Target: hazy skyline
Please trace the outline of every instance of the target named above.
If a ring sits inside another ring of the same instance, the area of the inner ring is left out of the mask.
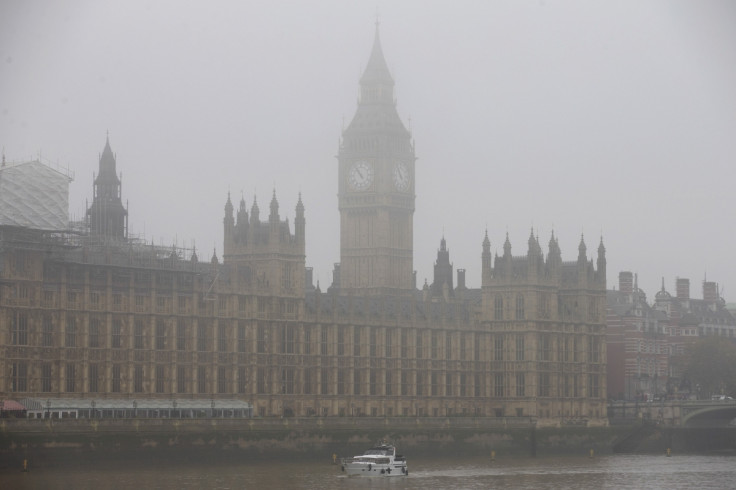
[[[108,129],[130,212],[129,231],[164,245],[197,246],[201,260],[222,252],[222,222],[227,192],[251,205],[256,195],[262,210],[276,189],[281,215],[292,223],[299,191],[306,209],[307,260],[324,290],[331,282],[332,263],[339,261],[339,216],[337,208],[337,153],[340,134],[355,112],[359,78],[371,51],[377,7],[384,54],[396,83],[397,109],[416,142],[416,211],[414,217],[414,264],[419,288],[431,275],[439,242],[444,233],[455,268],[466,268],[468,287],[480,287],[481,243],[487,227],[493,253],[500,251],[508,230],[514,256],[525,254],[532,226],[545,252],[553,228],[565,260],[575,260],[581,233],[585,234],[589,257],[594,257],[602,233],[607,252],[609,288],[616,285],[619,270],[634,271],[651,301],[663,278],[671,293],[677,276],[691,279],[691,296],[700,297],[703,276],[720,284],[727,301],[736,298],[733,217],[736,152],[736,3],[728,1],[575,2],[569,1],[489,2],[317,2],[292,4],[265,2],[68,2],[63,4],[10,0],[0,6],[0,142],[9,161],[43,157],[76,173],[70,189],[70,215],[79,220],[92,196],[92,180]]]

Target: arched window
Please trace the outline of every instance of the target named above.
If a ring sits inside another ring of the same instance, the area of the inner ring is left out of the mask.
[[[503,299],[501,295],[497,294],[495,298],[494,305],[494,319],[499,320],[503,319]]]
[[[519,294],[516,298],[516,319],[524,319],[524,299],[523,295]]]

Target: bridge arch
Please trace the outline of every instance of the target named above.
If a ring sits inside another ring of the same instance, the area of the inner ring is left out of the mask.
[[[687,427],[727,427],[736,417],[736,402],[720,402],[722,403],[713,404],[697,407],[682,414],[681,425]]]

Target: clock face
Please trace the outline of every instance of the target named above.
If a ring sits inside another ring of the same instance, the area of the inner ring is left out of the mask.
[[[369,188],[373,181],[373,166],[368,162],[364,161],[360,161],[353,164],[349,171],[348,178],[348,182],[351,188],[355,190],[365,190]]]
[[[410,174],[409,168],[407,164],[403,162],[399,162],[395,164],[393,171],[393,182],[397,190],[402,191],[406,191],[409,187],[411,179]]]

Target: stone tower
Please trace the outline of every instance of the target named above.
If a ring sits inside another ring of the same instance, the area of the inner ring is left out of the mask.
[[[245,201],[242,197],[236,213],[229,194],[225,205],[224,230],[224,263],[236,266],[238,283],[241,287],[275,295],[301,297],[304,291],[305,257],[305,220],[304,207],[300,195],[297,203],[293,234],[291,231],[288,219],[282,221],[279,216],[279,204],[274,190],[270,205],[270,212],[267,221],[261,221],[259,208],[255,198],[249,214],[246,208]]]
[[[86,213],[90,234],[108,240],[127,240],[127,224],[128,210],[122,205],[121,194],[121,181],[116,172],[116,159],[111,149],[108,137],[103,151],[99,160],[99,173],[94,177],[93,190],[93,201]]]
[[[360,80],[360,97],[357,110],[350,124],[343,133],[338,155],[338,197],[341,220],[340,235],[341,258],[340,267],[340,287],[343,291],[358,290],[371,294],[395,293],[414,289],[413,270],[413,215],[415,207],[415,154],[410,132],[406,129],[397,112],[393,91],[394,84],[382,52],[377,24],[375,38],[368,64]]]

